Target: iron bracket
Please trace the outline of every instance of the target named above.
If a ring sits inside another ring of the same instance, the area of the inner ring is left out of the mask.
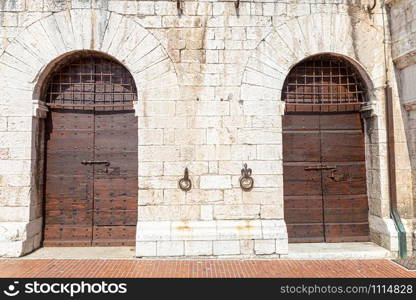
[[[181,5],[181,0],[176,0],[177,4],[177,8],[179,16],[180,15],[182,15],[182,11],[183,13]]]

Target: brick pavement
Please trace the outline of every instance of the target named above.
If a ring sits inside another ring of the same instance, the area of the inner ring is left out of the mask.
[[[407,271],[389,260],[317,260],[313,261],[279,260],[134,260],[75,260],[27,259],[0,259],[0,277],[24,277],[28,278],[63,277],[79,277],[83,278],[96,277],[126,278],[135,277],[149,277],[153,278],[174,277],[178,278],[199,277],[225,278],[272,277],[312,277],[325,278],[348,277],[411,277],[416,278],[416,272]]]

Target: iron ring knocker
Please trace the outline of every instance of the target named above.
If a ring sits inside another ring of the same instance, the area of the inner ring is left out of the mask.
[[[188,168],[185,168],[184,175],[185,176],[181,179],[180,179],[178,184],[180,189],[186,192],[192,189],[192,183],[190,179],[189,180],[189,175]]]
[[[244,168],[241,170],[240,185],[243,191],[250,191],[253,189],[254,183],[254,179],[251,177],[252,173],[252,169],[247,167],[247,164],[244,164]]]

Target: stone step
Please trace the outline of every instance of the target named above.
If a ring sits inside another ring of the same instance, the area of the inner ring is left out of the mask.
[[[393,258],[394,256],[389,250],[370,242],[350,242],[348,243],[297,243],[289,244],[289,248],[288,255],[281,258],[288,259],[311,260],[332,260],[355,259],[380,259]]]

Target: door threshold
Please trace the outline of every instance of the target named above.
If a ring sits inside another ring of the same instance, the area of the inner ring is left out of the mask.
[[[288,245],[288,255],[283,258],[287,259],[310,260],[332,260],[355,259],[384,259],[393,258],[392,252],[372,242],[346,242],[344,243],[293,243]]]
[[[119,246],[121,247],[44,247],[40,248],[29,254],[21,258],[23,259],[131,259],[135,258],[135,247]]]

